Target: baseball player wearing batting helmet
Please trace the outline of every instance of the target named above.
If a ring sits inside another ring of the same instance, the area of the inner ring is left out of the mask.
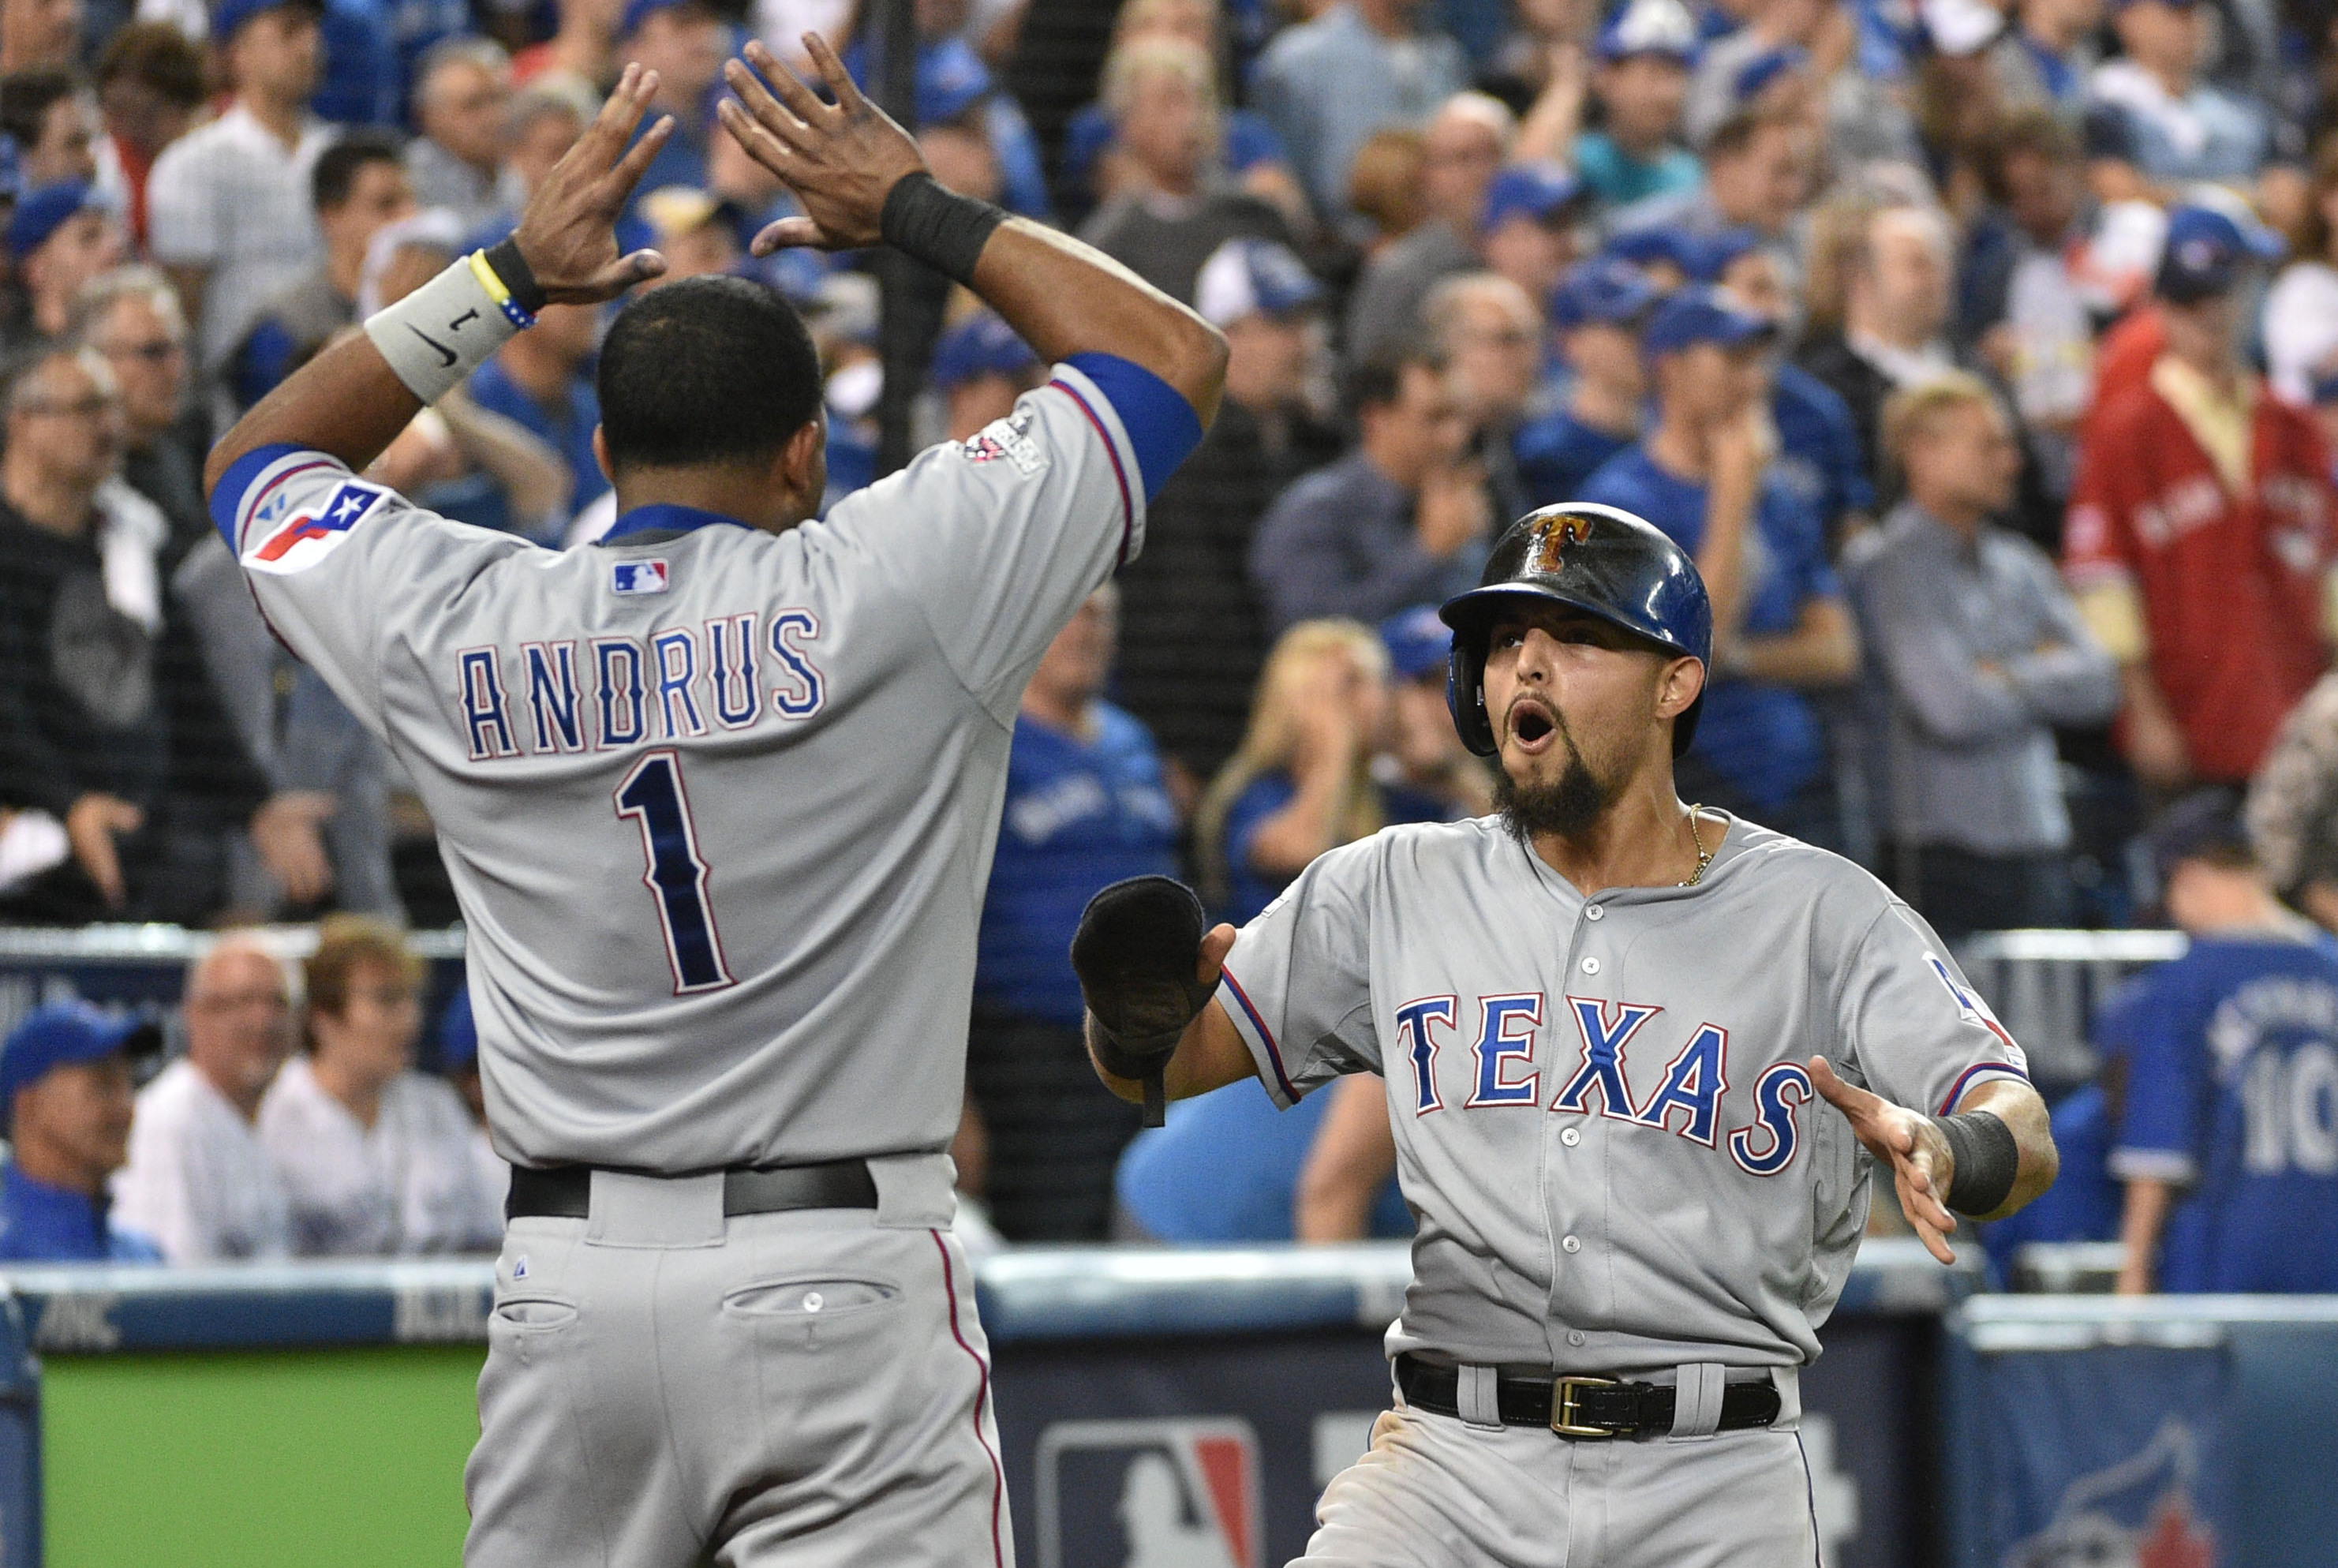
[[[806,41],[832,98],[820,97],[756,44],[729,67],[724,124],[804,205],[756,242],[858,249],[884,240],[972,288],[1056,368],[1002,419],[814,517],[826,480],[819,365],[802,324],[781,295],[742,278],[690,278],[635,299],[612,323],[601,357],[599,448],[621,514],[600,544],[561,553],[442,518],[358,476],[398,430],[549,302],[594,303],[660,270],[654,252],[619,256],[611,224],[673,126],[662,120],[625,151],[656,78],[631,67],[595,123],[537,188],[512,241],[463,260],[312,362],[243,419],[209,461],[213,511],[273,627],[403,759],[431,813],[464,913],[486,1102],[496,1149],[515,1165],[467,1489],[470,1565],[1007,1564],[1014,1560],[972,1279],[948,1225],[977,925],[1020,695],[1057,630],[1144,538],[1147,498],[1198,440],[1222,388],[1223,340],[1202,321],[1082,245],[937,186],[907,133],[868,104],[821,40]]]
[[[1920,918],[1856,865],[1751,823],[1679,802],[1672,765],[1696,719],[1711,644],[1711,607],[1694,561],[1648,522],[1608,508],[1564,505],[1528,514],[1498,540],[1481,585],[1442,608],[1455,633],[1450,702],[1464,741],[1499,761],[1498,814],[1471,822],[1397,827],[1324,854],[1245,929],[1202,929],[1174,883],[1121,883],[1099,895],[1073,952],[1089,1001],[1092,1054],[1116,1091],[1185,1097],[1254,1074],[1282,1106],[1349,1072],[1384,1077],[1404,1196],[1420,1218],[1406,1307],[1387,1336],[1398,1396],[1365,1456],[1327,1488],[1303,1564],[1474,1563],[1575,1568],[1813,1564],[1818,1553],[1797,1427],[1798,1384],[1863,1232],[1874,1170],[1887,1169],[1909,1223],[1943,1262],[1956,1218],[2010,1213],[2051,1182],[2056,1154],[2021,1053]]]

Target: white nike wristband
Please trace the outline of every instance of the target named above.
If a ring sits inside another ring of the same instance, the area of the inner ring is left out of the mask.
[[[364,330],[402,383],[427,405],[433,404],[461,383],[520,329],[488,288],[479,257],[467,255],[400,301],[377,312],[366,321]]]

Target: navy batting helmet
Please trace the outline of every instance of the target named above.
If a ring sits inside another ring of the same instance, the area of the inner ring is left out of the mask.
[[[1553,601],[1587,612],[1663,646],[1711,665],[1712,610],[1707,590],[1691,556],[1655,526],[1617,508],[1567,502],[1540,509],[1518,519],[1497,541],[1478,587],[1445,602],[1439,614],[1455,633],[1449,667],[1448,700],[1461,740],[1475,754],[1492,755],[1499,749],[1484,696],[1483,679],[1492,626],[1506,606],[1523,598]],[[1675,723],[1674,755],[1687,750],[1702,707],[1702,693]]]

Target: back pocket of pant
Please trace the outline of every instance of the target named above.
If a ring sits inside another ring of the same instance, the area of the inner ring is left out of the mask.
[[[722,1307],[725,1313],[762,1322],[813,1325],[898,1304],[900,1297],[899,1287],[887,1282],[853,1278],[822,1278],[760,1282],[737,1288],[723,1297]]]
[[[575,1306],[566,1301],[545,1297],[508,1297],[497,1302],[494,1308],[494,1317],[505,1326],[522,1331],[545,1331],[559,1329],[574,1324],[579,1316]]]

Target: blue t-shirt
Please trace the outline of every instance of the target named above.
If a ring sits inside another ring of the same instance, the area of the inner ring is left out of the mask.
[[[2186,955],[2146,973],[2147,1003],[2135,1011],[2124,1114],[2109,1162],[2115,1176],[2164,1179],[2186,1189],[2169,1213],[2162,1241],[2158,1284],[2165,1292],[2338,1292],[2338,957],[2315,936],[2267,932],[2197,937]]]
[[[1773,469],[1815,511],[1822,523],[1832,529],[1847,512],[1873,513],[1876,504],[1875,489],[1862,455],[1856,426],[1842,396],[1802,367],[1786,360],[1775,370],[1771,407],[1782,449]]]
[[[1294,1234],[1294,1208],[1300,1175],[1332,1096],[1328,1088],[1310,1095],[1287,1111],[1279,1111],[1254,1078],[1168,1107],[1165,1127],[1141,1132],[1122,1156],[1115,1185],[1121,1203],[1150,1236],[1165,1242],[1196,1244],[1291,1241]],[[1371,1211],[1370,1235],[1385,1238],[1409,1237],[1413,1226],[1397,1183],[1388,1181]]]
[[[0,1262],[106,1262],[160,1263],[163,1258],[159,1247],[145,1237],[113,1226],[103,1206],[85,1194],[34,1180],[12,1164],[0,1173]]]
[[[490,359],[473,375],[469,389],[473,400],[481,407],[515,420],[562,454],[571,472],[574,486],[568,508],[573,516],[610,488],[593,450],[593,435],[600,418],[596,392],[589,377],[581,374],[570,379],[565,407],[555,415],[511,379],[498,360]]]
[[[1776,810],[1819,774],[1826,761],[1826,741],[1816,711],[1798,692],[1775,683],[1722,676],[1707,685],[1693,750],[1760,807]],[[1746,552],[1747,596],[1742,630],[1750,636],[1779,636],[1793,631],[1812,599],[1841,597],[1842,588],[1826,554],[1823,527],[1815,510],[1773,473],[1765,475]],[[1593,475],[1580,499],[1618,507],[1653,523],[1692,554],[1702,545],[1708,488],[1663,469],[1641,445],[1624,452]]]
[[[1066,956],[1082,911],[1089,898],[1111,882],[1144,874],[1174,874],[1177,823],[1153,740],[1140,722],[1117,707],[1098,704],[1098,735],[1090,743],[1022,716],[1016,725],[997,849],[979,928],[976,991],[980,999],[1024,1015],[1077,1028],[1084,1013],[1081,993]]]
[[[1516,467],[1532,506],[1537,508],[1577,498],[1592,475],[1615,457],[1635,445],[1634,437],[1618,435],[1584,422],[1563,406],[1522,427],[1512,440]]]
[[[1223,919],[1240,927],[1257,916],[1289,884],[1290,877],[1271,877],[1255,870],[1251,863],[1251,847],[1262,823],[1287,807],[1297,795],[1297,784],[1288,773],[1275,771],[1252,780],[1229,807],[1223,838],[1229,864],[1228,898]],[[1376,784],[1384,824],[1450,820],[1456,814],[1442,802],[1420,791]]]
[[[1695,187],[1704,178],[1702,164],[1695,155],[1677,146],[1665,148],[1655,159],[1642,160],[1628,153],[1604,131],[1595,131],[1579,137],[1577,143],[1578,174],[1605,206],[1624,206],[1647,197]]]

